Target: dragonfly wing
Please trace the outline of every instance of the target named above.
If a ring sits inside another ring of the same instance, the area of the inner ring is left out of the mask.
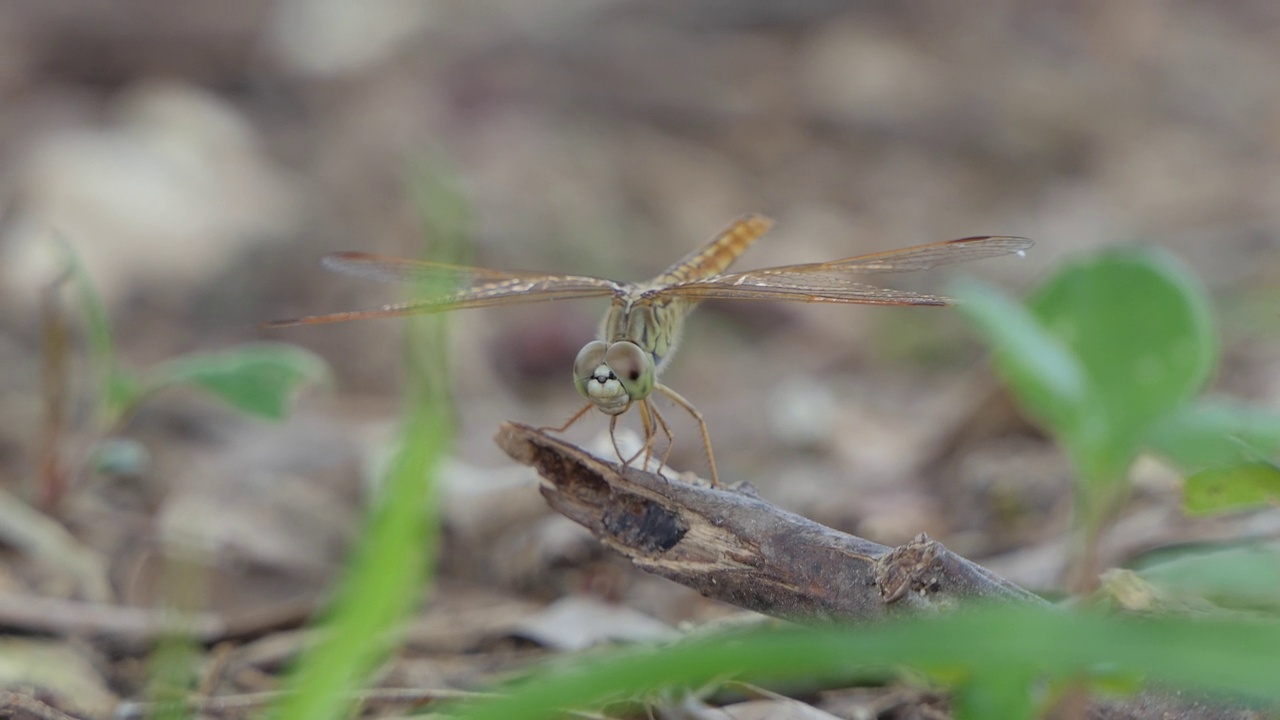
[[[352,251],[329,253],[321,258],[321,264],[329,271],[370,280],[389,283],[415,283],[427,285],[450,285],[455,287],[484,280],[502,280],[517,277],[546,277],[550,273],[518,271],[506,271],[421,260],[392,257]]]
[[[853,281],[849,276],[924,270],[941,265],[1011,254],[1020,254],[1033,245],[1029,239],[1000,236],[984,236],[954,240],[819,263],[786,266],[722,275],[679,283],[656,290],[655,294],[664,297],[681,297],[695,300],[717,298],[902,305],[945,305],[953,302],[947,297],[881,288]]]
[[[738,299],[892,305],[926,305],[937,306],[953,304],[948,297],[884,288],[852,281],[845,277],[817,274],[810,272],[786,272],[778,269],[763,271],[747,272],[678,284],[656,292],[664,298],[677,297],[695,301],[710,299]]]
[[[517,271],[505,271],[370,255],[362,253],[346,252],[326,256],[323,261],[326,269],[377,281],[416,284],[426,295],[402,302],[369,309],[340,312],[269,322],[264,327],[340,322],[360,319],[443,312],[452,310],[582,298],[605,297],[625,292],[625,285],[604,278]]]
[[[858,275],[869,274],[910,272],[930,269],[938,266],[1012,254],[1020,255],[1034,245],[1033,241],[1025,238],[1004,236],[979,236],[904,248],[820,263],[773,268],[777,271],[851,274]]]

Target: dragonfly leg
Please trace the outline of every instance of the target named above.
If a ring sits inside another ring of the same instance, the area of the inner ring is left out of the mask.
[[[707,425],[703,416],[688,400],[672,389],[660,383],[656,383],[654,389],[660,392],[672,401],[687,411],[698,424],[709,466],[712,486],[720,485]]]
[[[639,404],[640,416],[640,428],[644,430],[644,447],[626,462],[628,464],[643,452],[644,456],[644,469],[649,470],[649,460],[653,455],[653,438],[655,431],[653,425],[653,405],[650,405],[648,400],[641,400]]]
[[[623,467],[629,466],[644,450],[644,447],[628,458],[624,458],[623,454],[617,442],[615,430],[619,416],[615,415],[610,417],[609,434],[616,455],[622,463]]]
[[[641,416],[644,438],[643,446],[644,460],[643,466],[645,470],[648,470],[652,454],[653,441],[656,435],[655,409],[649,401],[646,399],[639,403],[639,411]]]
[[[640,402],[639,406],[645,437],[643,450],[645,457],[644,465],[646,470],[653,455],[653,447],[659,430],[666,437],[667,447],[662,459],[660,468],[665,466],[673,444],[674,436],[665,420],[655,405],[646,399]]]
[[[674,445],[674,436],[669,426],[655,405],[651,407],[655,422],[656,428],[661,430],[666,439],[666,447],[661,462],[661,466],[666,466],[671,452]]]
[[[629,458],[625,458],[617,442],[616,430],[618,415],[610,416],[609,431],[610,439],[616,455],[624,466],[628,466],[651,446],[648,437],[651,432],[650,423],[646,421],[645,429],[646,435],[646,445]],[[563,424],[557,427],[544,426],[539,428],[540,431],[556,433],[562,433],[577,422],[595,405],[589,402],[578,411]],[[642,417],[644,412],[642,405]],[[666,431],[669,438],[670,433]]]
[[[563,433],[570,427],[583,417],[595,405],[588,403],[573,415],[569,420],[559,427],[544,426],[537,429],[540,431],[558,433]]]

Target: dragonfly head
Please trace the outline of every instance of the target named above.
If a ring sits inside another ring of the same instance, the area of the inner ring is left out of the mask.
[[[579,392],[606,414],[619,415],[626,411],[632,402],[645,399],[651,394],[655,381],[655,371],[651,357],[636,344],[628,341],[610,343],[594,341],[583,347],[574,363],[574,382]]]

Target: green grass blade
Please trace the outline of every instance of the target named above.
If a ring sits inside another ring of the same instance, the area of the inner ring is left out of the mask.
[[[318,644],[302,658],[291,681],[291,690],[276,715],[283,720],[319,720],[349,716],[352,693],[363,685],[369,674],[388,656],[396,640],[395,630],[418,600],[431,558],[435,557],[437,535],[434,510],[435,473],[447,447],[450,434],[446,414],[439,405],[420,404],[404,423],[398,450],[336,598],[321,626]]]
[[[650,692],[663,687],[692,687],[728,675],[751,683],[849,675],[866,666],[905,665],[949,676],[963,677],[995,668],[1018,668],[1020,676],[1041,681],[1112,676],[1129,673],[1183,688],[1242,696],[1261,702],[1280,702],[1280,653],[1280,624],[1266,621],[1122,618],[1036,607],[989,607],[940,617],[914,618],[855,628],[788,628],[739,632],[677,644],[666,648],[621,651],[564,668],[535,674],[506,688],[502,697],[472,702],[457,713],[462,720],[515,720],[545,718],[569,708],[589,708],[616,696]],[[1009,707],[1023,705],[1006,696]]]

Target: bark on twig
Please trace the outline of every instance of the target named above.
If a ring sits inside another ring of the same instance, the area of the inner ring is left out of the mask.
[[[822,526],[763,501],[752,492],[670,481],[661,475],[606,462],[569,443],[525,425],[507,422],[500,429],[495,441],[515,460],[534,467],[543,479],[541,492],[553,508],[591,531],[603,544],[628,558],[635,566],[691,587],[706,596],[769,615],[792,620],[873,620],[895,614],[950,608],[965,600],[981,599],[1042,603],[1039,597],[952,552],[923,534],[901,547],[890,548]],[[1120,701],[1090,701],[1085,712],[1092,720],[1144,720],[1157,718],[1236,719],[1255,717],[1249,710],[1208,703],[1173,692],[1156,691]]]
[[[573,445],[526,426],[508,423],[500,431],[496,441],[515,460],[535,467],[544,479],[541,492],[554,509],[587,528],[604,544],[632,561],[636,566],[697,590],[707,596],[768,615],[792,619],[870,620],[901,612],[950,607],[962,600],[981,598],[1041,602],[1038,597],[957,555],[923,534],[895,549],[828,528],[767,503],[749,491],[714,488],[683,482],[672,482],[656,474],[603,461]]]

